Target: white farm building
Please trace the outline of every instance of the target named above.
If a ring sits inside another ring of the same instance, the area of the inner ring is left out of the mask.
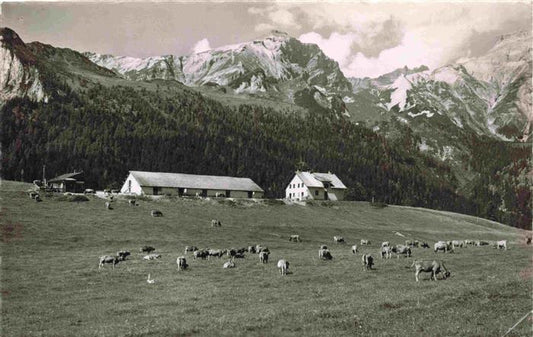
[[[286,199],[293,200],[330,200],[335,201],[344,199],[347,188],[335,174],[331,173],[323,173],[313,172],[297,171],[285,190],[286,194]]]
[[[259,187],[255,182],[248,178],[243,178],[223,176],[214,176],[173,173],[152,172],[140,171],[130,171],[128,176],[120,192],[124,194],[147,195],[165,195],[188,196],[201,196],[205,197],[218,196],[238,198],[262,198],[264,194],[264,190]]]

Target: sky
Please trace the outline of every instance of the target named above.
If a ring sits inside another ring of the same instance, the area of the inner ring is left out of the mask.
[[[478,56],[488,51],[500,35],[523,30],[532,31],[532,2],[444,2],[434,3],[397,1],[364,3],[352,1],[323,2],[309,1],[305,2],[157,2],[1,2],[0,26],[14,29],[25,42],[37,41],[71,49],[124,56],[143,57],[173,54],[184,55],[230,44],[249,41],[267,36],[272,29],[283,31],[305,43],[315,43],[331,58],[337,61],[347,77],[375,77],[405,66],[413,68],[424,64],[432,69],[451,63],[460,58]]]

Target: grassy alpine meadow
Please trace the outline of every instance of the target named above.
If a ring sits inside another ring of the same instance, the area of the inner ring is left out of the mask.
[[[311,203],[305,206],[271,201],[256,202],[250,201],[163,198],[159,201],[139,200],[139,206],[130,206],[124,198],[112,202],[113,210],[107,210],[102,199],[90,196],[87,202],[69,202],[60,197],[44,197],[39,204],[27,196],[28,184],[3,181],[1,185],[1,246],[2,336],[387,336],[501,336],[532,308],[532,248],[525,245],[525,232],[483,219],[452,213],[397,206],[374,208],[365,202]],[[457,239],[508,240],[508,251],[485,247],[457,248],[455,253],[434,253],[431,249],[413,248],[413,258],[380,259],[380,242],[403,243],[406,238],[415,238],[433,245],[435,241]],[[219,249],[248,247],[257,244],[267,246],[271,252],[269,264],[260,264],[258,255],[246,253],[246,259],[235,259],[236,269],[222,269],[226,257],[197,260],[183,251],[186,245]],[[446,280],[430,281],[428,272],[421,274],[421,282],[415,282],[413,259],[442,259],[452,276]],[[124,248],[133,254],[114,269],[109,264],[98,270],[100,255],[114,255]],[[138,248],[151,244],[162,256],[160,260],[144,261]],[[531,336],[532,321],[528,317],[507,336]],[[363,271],[361,253],[370,253],[375,259],[375,270]],[[280,257],[290,261],[290,274],[281,277],[275,265]],[[333,261],[319,261],[318,250],[321,244],[329,245]],[[353,255],[349,247],[363,239],[371,240],[371,245],[360,247],[359,254]],[[186,255],[189,270],[177,271],[176,257]],[[299,234],[304,242],[296,243],[287,241],[290,234]],[[347,244],[333,244],[333,235],[343,235]],[[217,218],[223,223],[220,228],[212,228],[209,220]],[[150,217],[151,209],[163,211],[163,218]],[[152,285],[147,282],[148,273],[155,281]]]

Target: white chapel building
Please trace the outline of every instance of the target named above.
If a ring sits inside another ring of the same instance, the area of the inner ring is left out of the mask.
[[[337,176],[332,173],[323,173],[303,171],[296,171],[295,175],[290,182],[285,190],[286,194],[286,199],[293,200],[330,200],[335,201],[344,199],[347,188]]]

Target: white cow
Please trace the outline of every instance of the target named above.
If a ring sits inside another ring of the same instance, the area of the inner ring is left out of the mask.
[[[282,275],[286,275],[288,271],[289,267],[289,262],[283,259],[280,259],[277,264],[278,269],[279,268],[281,276]]]
[[[443,278],[445,279],[450,276],[450,272],[446,269],[443,262],[438,260],[428,261],[430,260],[415,260],[411,266],[411,267],[415,266],[415,276],[416,282],[420,282],[418,276],[420,272],[432,272],[431,279],[436,281],[437,279],[436,275],[443,271]]]
[[[357,245],[354,244],[351,248],[353,254],[356,254],[358,252],[358,248]]]
[[[501,240],[496,242],[496,247],[499,249],[503,249],[507,250],[507,240]]]

